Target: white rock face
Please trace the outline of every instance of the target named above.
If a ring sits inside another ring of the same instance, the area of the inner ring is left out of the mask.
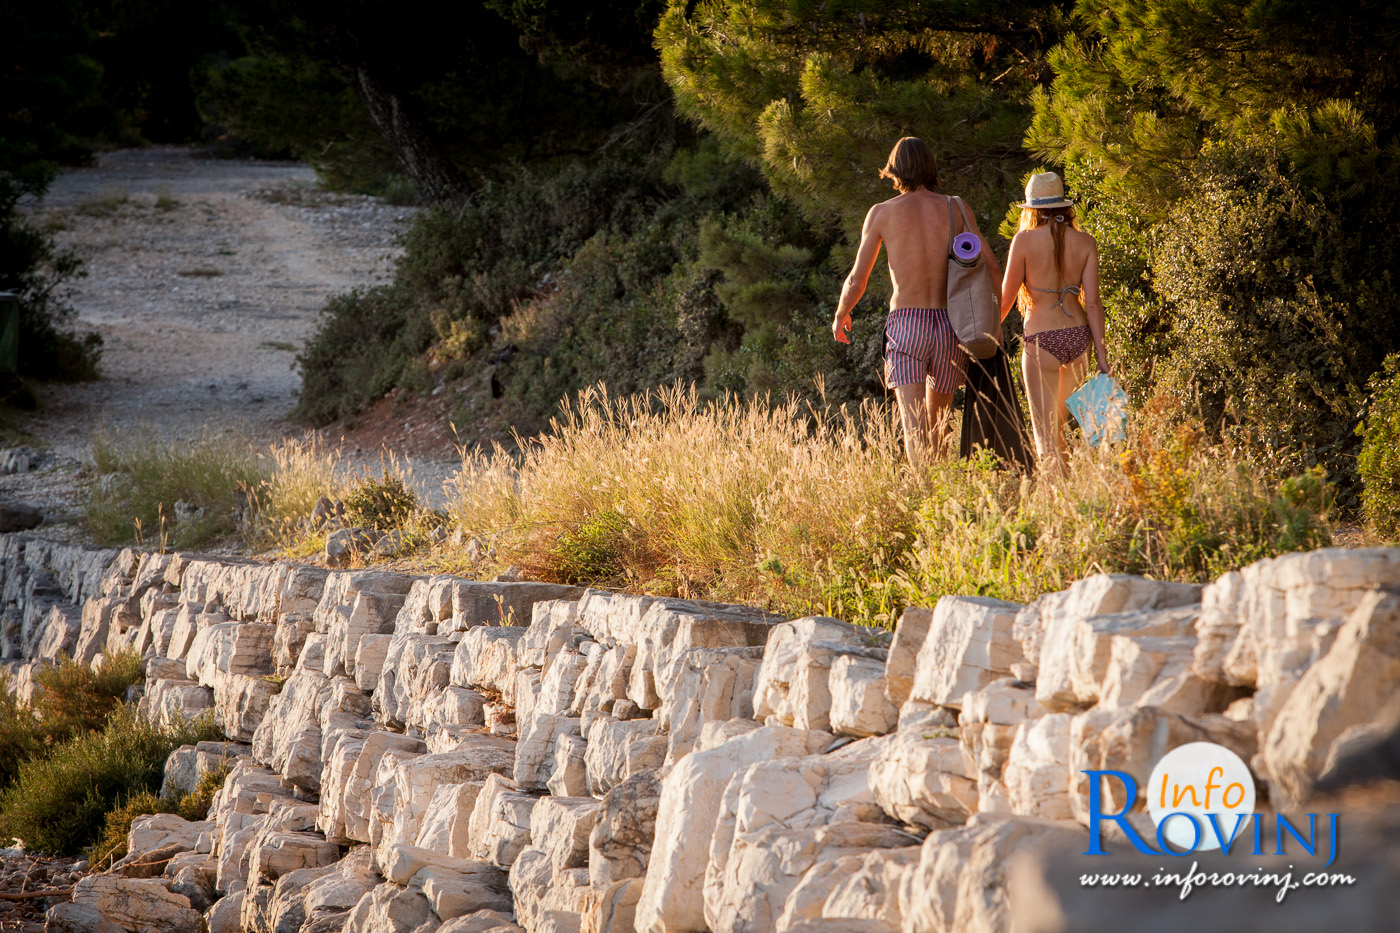
[[[826,617],[809,617],[779,624],[772,629],[755,685],[754,714],[759,721],[807,730],[829,731],[831,706],[830,671],[836,659],[845,654],[863,654],[882,663],[885,659],[884,633]]]
[[[623,879],[641,878],[645,875],[655,835],[662,784],[656,774],[642,773],[628,778],[604,795],[589,836],[587,865],[591,884],[594,888],[603,889]],[[641,889],[634,891],[639,899]]]
[[[877,659],[854,655],[837,657],[831,668],[828,681],[832,698],[830,717],[831,729],[835,734],[858,737],[882,735],[894,730],[898,720],[898,708],[887,697],[885,673],[886,665]]]
[[[913,845],[902,848],[885,849],[821,861],[812,867],[788,896],[773,928],[780,933],[797,929],[837,929],[899,932],[904,924],[900,896],[902,880],[920,861],[921,847]]]
[[[528,790],[544,790],[558,767],[558,749],[563,738],[581,736],[580,719],[536,710],[520,724],[514,769],[515,780],[522,788]],[[567,757],[563,765],[569,766]]]
[[[1351,728],[1367,728],[1400,690],[1400,597],[1394,591],[1376,590],[1367,595],[1343,625],[1327,655],[1304,673],[1279,712],[1262,744],[1261,757],[1280,803],[1300,804]]]
[[[887,698],[897,707],[902,706],[909,698],[913,688],[918,656],[926,640],[933,616],[933,609],[921,607],[908,607],[897,622],[886,665],[886,682]]]
[[[514,782],[499,774],[491,774],[485,778],[484,785],[477,798],[469,824],[469,847],[473,858],[507,869],[531,842],[530,830],[532,812],[539,798],[520,792]]]
[[[667,762],[673,764],[694,749],[705,723],[752,718],[755,683],[763,655],[761,647],[731,647],[727,648],[695,648],[678,654],[656,683],[662,701],[655,717],[661,730],[668,735]]]
[[[439,919],[434,912],[431,903],[421,890],[408,889],[390,882],[384,882],[362,896],[345,923],[344,933],[411,933],[426,925],[428,929],[434,929]]]
[[[392,845],[412,843],[417,837],[427,809],[440,785],[487,782],[488,778],[511,774],[514,756],[511,742],[486,736],[473,736],[471,742],[452,752],[425,755],[404,759],[393,766],[393,794],[392,829],[376,847],[382,859],[387,854],[386,848]],[[474,806],[482,804],[480,796]]]
[[[195,850],[199,836],[212,830],[217,824],[209,821],[190,822],[174,814],[154,814],[135,818],[128,833],[128,853],[146,853],[173,845],[178,846],[182,852]]]
[[[1067,590],[1042,596],[1019,613],[1015,625],[1015,634],[1028,661],[1040,667],[1036,677],[1037,697],[1044,705],[1049,697],[1061,697],[1061,703],[1078,704],[1072,682],[1071,658],[1076,649],[1070,635],[1080,623],[1092,617],[1145,610],[1189,607],[1201,601],[1201,586],[1167,583],[1121,574],[1099,574],[1076,582]]]
[[[803,756],[823,750],[832,739],[828,733],[773,726],[743,732],[711,748],[697,750],[681,760],[663,781],[654,844],[643,891],[636,912],[637,929],[646,933],[705,929],[703,885],[711,840],[724,791],[732,775],[744,765],[780,757]]]
[[[1004,781],[1009,797],[1010,808],[1014,814],[1056,820],[1067,820],[1073,817],[1070,801],[1071,728],[1073,717],[1068,714],[1052,714],[1019,725],[1004,769]]]
[[[418,835],[413,844],[417,847],[444,853],[456,858],[468,858],[470,851],[470,818],[477,799],[485,781],[438,785],[423,815]]]
[[[1248,763],[1257,751],[1257,734],[1251,724],[1235,722],[1217,714],[1186,716],[1151,707],[1140,707],[1116,712],[1096,709],[1075,716],[1071,724],[1070,771],[1070,800],[1075,818],[1087,825],[1089,817],[1089,778],[1083,775],[1084,770],[1116,770],[1132,775],[1141,798],[1152,768],[1168,750],[1189,742],[1204,741],[1225,745]],[[1125,804],[1122,784],[1104,777],[1103,782],[1103,807],[1118,810]]]
[[[1083,831],[1077,825],[1030,819],[976,816],[966,827],[932,833],[925,839],[918,866],[903,877],[904,931],[958,931],[962,933],[1000,933],[1011,928],[1011,915],[1007,892],[1007,873],[1018,852],[1036,851],[1037,847],[1083,841]]]
[[[457,645],[450,671],[450,682],[457,686],[480,689],[499,696],[508,704],[513,705],[515,701],[517,649],[526,629],[518,626],[483,626],[470,629]]]
[[[918,655],[910,698],[916,701],[957,708],[965,694],[1010,674],[1011,665],[1022,659],[1021,646],[1012,633],[1019,605],[983,597],[942,597],[934,609],[927,636]]]
[[[1185,643],[1144,642],[1140,647],[1148,651],[1148,657],[1133,658],[1124,642],[1134,639],[1188,637],[1194,634],[1198,610],[1193,606],[1165,609],[1152,609],[1090,616],[1060,630],[1069,641],[1064,651],[1047,652],[1037,679],[1037,700],[1048,709],[1064,712],[1093,705],[1103,697],[1115,641],[1119,643],[1120,659],[1139,665],[1143,670],[1138,674],[1146,683],[1135,682],[1133,672],[1120,666],[1116,673],[1114,706],[1130,705],[1156,680],[1174,651],[1180,664],[1171,673],[1183,672],[1188,664],[1186,656],[1190,649]],[[1145,675],[1151,669],[1151,680]]]
[[[445,637],[399,633],[392,638],[374,695],[375,709],[381,720],[393,726],[405,725],[421,729],[428,723],[427,706],[430,700],[448,686],[456,645]]]
[[[549,796],[538,799],[531,812],[530,833],[531,846],[541,850],[549,856],[551,867],[556,874],[571,869],[589,867],[589,839],[603,804],[594,798],[565,798]]]
[[[191,908],[188,898],[171,892],[165,879],[131,879],[108,875],[88,875],[77,882],[73,894],[73,903],[92,908],[112,922],[128,930],[151,930],[160,933],[200,933],[203,926],[201,914]]]
[[[632,775],[657,769],[664,763],[667,746],[666,736],[660,734],[656,721],[644,719],[622,722],[607,718],[597,718],[586,735],[585,763],[589,792],[596,796],[602,795]]]
[[[901,730],[884,740],[869,767],[869,781],[876,800],[885,813],[899,821],[933,829],[963,823],[976,808],[978,797],[975,765],[965,760],[958,738],[920,730]]]
[[[554,761],[551,772],[546,784],[549,793],[556,796],[570,797],[585,796],[588,792],[586,753],[586,743],[581,736],[566,734],[555,735]]]
[[[906,849],[918,843],[918,838],[887,824],[842,821],[805,828],[772,827],[759,844],[745,844],[738,841],[729,856],[726,885],[719,900],[711,900],[708,889],[706,905],[709,928],[717,933],[756,933],[775,929],[786,903],[803,877],[827,862],[863,856],[873,849]],[[835,924],[836,928],[850,929],[852,924]]]

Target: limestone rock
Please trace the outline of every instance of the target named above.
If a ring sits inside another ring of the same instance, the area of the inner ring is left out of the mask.
[[[831,692],[829,680],[832,664],[842,655],[862,655],[881,662],[885,660],[884,633],[826,617],[809,617],[779,624],[772,629],[754,688],[754,717],[760,721],[792,726],[799,729],[826,731],[830,729]]]
[[[898,933],[902,929],[903,919],[900,896],[902,880],[920,860],[921,847],[913,845],[905,848],[884,849],[819,862],[807,873],[787,897],[774,928],[779,933],[786,933],[817,921],[840,921],[825,925],[830,929],[852,930],[857,925],[851,921],[865,921],[872,925],[868,929]]]
[[[829,676],[829,684],[832,700],[830,719],[832,731],[839,735],[862,737],[886,734],[895,728],[898,718],[898,708],[887,697],[885,677],[886,665],[877,659],[851,655],[837,657],[831,668]]]
[[[424,813],[420,829],[414,845],[459,858],[468,858],[470,851],[470,819],[478,796],[484,785],[484,781],[438,785]]]
[[[897,622],[886,665],[886,696],[895,707],[902,706],[909,698],[913,688],[918,656],[926,640],[933,616],[933,609],[921,607],[907,607]]]
[[[918,866],[904,878],[904,931],[944,931],[962,933],[999,933],[1012,928],[1012,903],[1007,891],[1009,868],[1019,857],[1071,841],[1083,848],[1083,830],[1073,824],[1023,818],[987,817],[978,815],[963,828],[931,833],[924,842]]]
[[[724,791],[732,775],[744,765],[780,757],[809,755],[824,749],[831,739],[827,733],[773,726],[745,731],[709,748],[700,748],[679,761],[663,781],[653,849],[649,862],[644,889],[637,908],[637,928],[646,931],[674,931],[703,929],[705,921],[703,885],[710,844]]]
[[[549,793],[556,796],[573,797],[586,795],[588,791],[586,757],[586,743],[581,736],[566,734],[555,735],[554,763],[546,785]]]
[[[426,927],[429,931],[436,929],[439,921],[428,899],[421,890],[406,889],[391,882],[384,882],[363,895],[345,922],[344,933],[412,933]]]
[[[1279,797],[1278,805],[1301,803],[1331,757],[1338,742],[1350,727],[1371,723],[1400,690],[1400,598],[1397,590],[1376,590],[1367,595],[1345,623],[1325,657],[1309,668],[1285,701],[1264,742],[1260,755]]]
[[[478,795],[470,820],[469,845],[472,857],[508,870],[516,858],[531,842],[530,832],[532,812],[538,798],[520,792],[514,782],[502,775],[494,773],[486,776],[484,786]]]
[[[1004,783],[1007,789],[1011,811],[1018,815],[1039,817],[1052,820],[1067,820],[1073,817],[1069,796],[1070,784],[1071,715],[1061,713],[1046,716],[1019,724],[1004,770]]]
[[[657,722],[646,719],[622,722],[608,718],[597,718],[586,734],[585,761],[589,791],[595,795],[602,795],[631,775],[657,769],[664,763],[667,745],[666,737],[660,734]]]
[[[242,743],[206,741],[174,749],[167,759],[164,771],[164,778],[160,792],[162,796],[175,796],[193,791],[203,776],[214,771],[231,767],[236,759],[251,755],[251,746]]]
[[[1019,605],[983,597],[961,597],[947,596],[940,599],[934,609],[927,636],[918,654],[910,699],[954,708],[959,706],[965,694],[1010,674],[1010,666],[1021,659],[1021,648],[1012,631]]]
[[[557,750],[562,739],[567,736],[581,736],[580,719],[537,710],[522,721],[514,765],[514,777],[518,784],[525,790],[544,790],[557,768]]]
[[[568,798],[548,796],[539,799],[531,809],[530,828],[530,845],[545,852],[549,856],[552,869],[556,874],[569,869],[589,867],[590,854],[589,846],[590,836],[604,804],[593,798]]]
[[[73,902],[63,902],[52,907],[46,912],[44,930],[48,933],[124,933],[123,928],[115,924],[90,905]]]
[[[1068,711],[1093,705],[1102,697],[1115,641],[1119,644],[1120,659],[1130,662],[1135,652],[1129,652],[1128,640],[1146,638],[1188,638],[1194,634],[1198,610],[1194,605],[1167,609],[1148,609],[1090,616],[1059,627],[1058,634],[1068,641],[1053,651],[1047,651],[1037,677],[1037,700],[1049,710]],[[1166,643],[1158,641],[1143,643],[1135,647],[1147,651],[1147,657],[1139,657],[1136,663],[1147,671],[1156,666],[1146,684],[1135,683],[1132,671],[1120,667],[1116,672],[1116,705],[1127,705],[1138,698],[1131,693],[1140,687],[1144,692],[1174,654],[1179,663],[1178,670],[1185,670],[1189,645],[1185,642]]]
[[[1217,714],[1187,716],[1152,707],[1139,707],[1120,711],[1091,710],[1075,717],[1071,723],[1070,800],[1075,818],[1087,825],[1089,817],[1089,778],[1082,773],[1087,770],[1118,770],[1132,775],[1141,798],[1153,766],[1170,749],[1189,742],[1204,741],[1225,745],[1249,763],[1257,748],[1257,734],[1251,725],[1228,720]],[[1104,777],[1102,806],[1116,812],[1125,805],[1122,784]]]
[[[1201,600],[1201,586],[1167,583],[1121,574],[1098,574],[1076,582],[1067,590],[1042,596],[1019,612],[1014,628],[1026,658],[1043,672],[1048,667],[1055,669],[1051,679],[1042,689],[1043,674],[1037,673],[1037,698],[1062,694],[1069,698],[1073,698],[1069,657],[1074,648],[1069,635],[1079,623],[1091,617],[1143,610],[1164,609],[1193,606]]]
[[[102,916],[128,931],[153,931],[157,933],[201,933],[203,922],[201,914],[190,907],[188,898],[170,892],[164,879],[130,879],[109,875],[88,875],[78,881],[74,888],[73,904],[93,908]]]
[[[655,835],[661,791],[660,779],[653,773],[640,773],[630,777],[611,789],[604,796],[588,839],[588,866],[591,885],[601,888],[623,879],[640,878],[646,874]]]
[[[516,648],[526,630],[518,626],[482,626],[470,629],[457,644],[450,670],[450,682],[457,686],[481,689],[500,696],[508,704],[513,704],[516,684]]]
[[[760,933],[776,928],[786,903],[803,877],[826,862],[862,856],[874,849],[906,849],[917,844],[919,839],[890,825],[845,821],[806,828],[789,828],[775,824],[753,838],[740,837],[728,856],[727,883],[719,900],[712,900],[707,889],[706,914],[709,929],[718,933]],[[842,929],[850,929],[855,925],[845,920]]]
[[[498,777],[512,773],[514,754],[510,741],[477,735],[456,751],[408,758],[393,766],[393,798],[392,833],[387,835],[379,848],[382,854],[384,845],[407,844],[416,840],[428,807],[440,785],[487,781],[488,777]],[[474,805],[472,827],[476,826],[475,813],[482,803],[479,797]],[[528,818],[524,825],[528,831]]]
[[[977,806],[977,783],[973,766],[965,760],[959,741],[950,734],[917,730],[902,730],[888,737],[870,766],[869,781],[876,800],[885,813],[902,822],[932,828],[940,828],[964,822]]]
[[[763,655],[761,647],[728,647],[724,648],[694,648],[676,655],[671,665],[663,671],[656,684],[661,700],[655,717],[661,730],[668,735],[667,762],[673,764],[694,748],[704,723],[752,718],[755,683]]]

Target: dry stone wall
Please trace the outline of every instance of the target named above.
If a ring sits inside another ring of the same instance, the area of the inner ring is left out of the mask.
[[[206,821],[191,824],[168,814],[137,819],[125,863],[80,885],[64,916],[89,916],[128,931],[488,933],[680,933],[998,931],[1011,923],[1010,866],[1036,852],[1083,844],[1089,791],[1080,771],[1113,767],[1142,779],[1165,750],[1194,739],[1221,742],[1251,761],[1267,805],[1292,806],[1378,727],[1373,723],[1400,690],[1400,550],[1327,550],[1262,561],[1201,588],[1120,575],[1096,575],[1026,606],[957,595],[906,612],[892,634],[828,618],[782,619],[751,608],[522,582],[493,582],[125,550],[97,552],[11,536],[0,541],[4,654],[14,692],[32,696],[36,668],[67,652],[87,662],[129,647],[147,658],[142,713],[154,719],[212,714],[232,741],[177,749],[166,766],[167,789],[190,788],[206,770],[234,761]],[[1052,864],[1039,880],[1038,898],[1055,900],[1071,885]],[[1043,917],[1082,907],[1067,895]]]

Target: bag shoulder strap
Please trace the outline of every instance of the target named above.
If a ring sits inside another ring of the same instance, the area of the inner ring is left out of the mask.
[[[953,204],[954,198],[950,196],[945,196],[947,202],[948,216],[948,238],[947,255],[949,259],[955,259],[954,246],[954,240],[956,233],[956,225],[954,215]]]

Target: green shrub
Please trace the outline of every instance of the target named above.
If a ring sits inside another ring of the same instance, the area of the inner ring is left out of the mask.
[[[129,687],[144,682],[144,664],[140,655],[132,648],[105,657],[96,671],[65,656],[54,666],[44,668],[36,674],[36,682],[41,689],[35,693],[34,707],[48,741],[56,743],[65,741],[73,736],[103,728],[109,716],[123,701]]]
[[[347,521],[351,525],[385,532],[402,528],[418,507],[418,497],[398,476],[387,473],[377,478],[371,476],[358,479],[352,486],[344,500]]]
[[[104,867],[124,857],[128,853],[127,841],[132,823],[137,817],[160,813],[172,813],[192,822],[205,819],[214,796],[222,786],[231,768],[231,761],[227,761],[202,775],[195,789],[183,795],[162,796],[148,791],[137,792],[122,804],[107,812],[101,835],[86,851],[86,857],[96,867]]]
[[[98,543],[116,544],[143,540],[185,548],[199,547],[236,534],[246,518],[247,497],[260,478],[257,458],[248,440],[234,432],[206,430],[190,440],[164,437],[152,428],[124,432],[120,437],[100,431],[93,439],[93,456],[100,479],[89,488],[83,519]],[[190,511],[182,517],[177,510],[177,503]]]
[[[1400,538],[1400,354],[1393,354],[1385,360],[1384,368],[1372,378],[1369,385],[1370,394],[1365,415],[1357,430],[1363,441],[1358,463],[1358,472],[1363,482],[1362,503],[1365,515],[1377,534],[1389,540]]]
[[[106,813],[141,793],[159,790],[167,757],[177,746],[222,737],[210,718],[159,726],[143,721],[130,704],[116,709],[102,730],[80,734],[53,748],[50,754],[21,762],[15,781],[0,794],[0,838],[19,838],[31,850],[59,854],[75,854],[97,841],[106,825]]]
[[[78,735],[102,729],[111,713],[120,706],[129,687],[144,680],[141,657],[131,649],[107,656],[96,671],[65,657],[56,665],[43,668],[35,675],[38,686],[32,706],[21,705],[8,691],[8,672],[0,672],[0,788],[7,787],[25,761],[43,756],[53,747]]]

